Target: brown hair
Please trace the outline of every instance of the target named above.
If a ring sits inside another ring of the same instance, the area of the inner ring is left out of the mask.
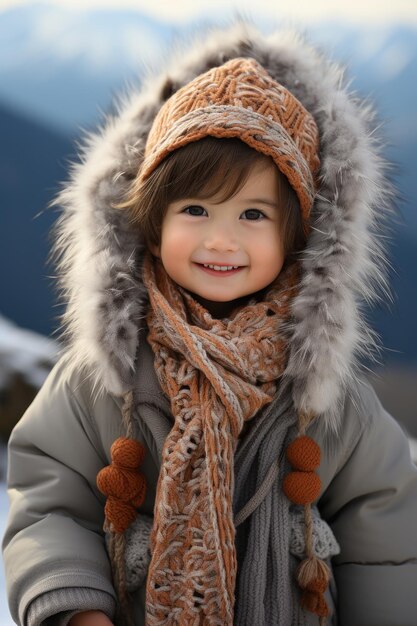
[[[283,231],[284,249],[286,260],[306,245],[298,197],[286,178],[278,169],[270,157],[261,154],[237,138],[216,138],[208,136],[172,151],[145,180],[140,183],[137,177],[133,182],[126,200],[113,206],[118,209],[125,208],[130,212],[129,222],[139,230],[147,244],[159,245],[163,219],[169,203],[188,197],[205,199],[219,195],[219,203],[224,202],[234,196],[244,185],[253,166],[263,161],[273,164],[276,169],[281,210],[280,217],[280,226]]]

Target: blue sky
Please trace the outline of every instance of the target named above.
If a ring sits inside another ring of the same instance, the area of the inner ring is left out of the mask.
[[[271,0],[256,0],[256,11],[253,0],[174,0],[160,0],[156,2],[152,0],[50,0],[50,4],[56,5],[76,7],[82,10],[90,9],[94,7],[123,8],[137,9],[155,17],[172,22],[188,21],[203,16],[230,13],[235,9],[245,13],[249,16],[255,17],[261,13],[265,15],[278,16],[295,24],[335,19],[353,22],[363,22],[383,25],[387,25],[393,22],[413,23],[417,26],[417,2],[413,0],[371,0],[350,0],[350,2],[341,2],[333,0],[298,0],[294,2]],[[2,0],[0,10],[23,4],[32,4],[34,0]]]

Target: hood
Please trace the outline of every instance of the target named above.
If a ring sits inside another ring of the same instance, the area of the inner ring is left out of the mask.
[[[162,71],[149,71],[140,89],[124,96],[117,105],[117,114],[106,118],[101,128],[85,137],[81,150],[81,162],[71,166],[70,179],[51,205],[63,207],[54,227],[52,257],[57,265],[60,293],[67,307],[62,318],[63,349],[72,353],[72,367],[85,368],[95,390],[121,395],[134,386],[140,331],[145,322],[148,297],[139,272],[144,246],[129,226],[126,213],[112,208],[112,204],[121,200],[140,166],[146,139],[156,113],[170,95],[198,75],[234,57],[253,57],[264,66],[273,78],[291,91],[314,117],[320,132],[320,186],[311,214],[311,232],[301,259],[302,275],[299,293],[293,301],[289,357],[284,379],[290,384],[296,408],[315,412],[326,426],[337,430],[338,419],[346,391],[359,377],[361,355],[375,353],[376,336],[367,326],[362,305],[388,293],[384,272],[386,262],[381,242],[385,237],[384,226],[391,211],[393,191],[386,177],[387,166],[382,156],[381,142],[377,136],[374,110],[351,93],[343,78],[344,71],[311,45],[306,38],[292,31],[277,31],[267,37],[252,24],[239,19],[230,26],[193,33],[191,40],[176,49],[174,61],[172,52]]]

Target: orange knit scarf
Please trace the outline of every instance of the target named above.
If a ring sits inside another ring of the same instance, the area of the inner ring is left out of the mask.
[[[273,399],[278,378],[282,375],[286,362],[286,343],[283,326],[289,315],[289,305],[296,291],[300,268],[296,262],[283,270],[273,285],[269,286],[264,300],[259,302],[253,297],[247,305],[237,308],[229,319],[217,320],[185,290],[172,281],[159,261],[147,253],[144,260],[143,278],[149,294],[150,304],[147,320],[149,330],[148,341],[155,354],[155,368],[160,385],[171,401],[174,424],[164,444],[161,469],[157,486],[151,542],[151,561],[148,572],[146,595],[146,623],[150,626],[164,624],[233,625],[234,597],[237,567],[232,502],[234,483],[234,455],[238,437],[246,421],[254,417],[260,409]]]

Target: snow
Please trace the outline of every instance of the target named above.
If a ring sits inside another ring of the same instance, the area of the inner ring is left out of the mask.
[[[119,73],[122,63],[134,70],[140,65],[159,57],[166,31],[172,28],[169,22],[153,19],[139,11],[105,11],[97,9],[79,11],[73,7],[65,7],[52,3],[47,5],[39,3],[30,10],[26,7],[16,8],[6,13],[8,20],[0,25],[1,52],[4,46],[9,51],[13,45],[13,54],[0,54],[0,72],[19,72],[19,68],[28,63],[41,64],[44,77],[55,68],[81,64],[82,70],[103,73],[111,71]],[[46,51],[53,51],[45,64]]]
[[[21,374],[26,382],[36,388],[40,388],[57,359],[58,345],[56,341],[32,331],[21,328],[0,314],[0,390],[5,388],[15,374]]]
[[[380,53],[376,64],[376,68],[382,79],[387,81],[391,80],[401,73],[413,60],[414,52],[411,45],[407,42],[394,42]]]
[[[8,507],[8,498],[6,490],[5,476],[6,460],[6,450],[4,444],[0,444],[0,537],[2,540],[6,523]],[[5,579],[2,559],[0,556],[0,626],[12,626],[14,623],[11,617],[8,609],[8,605],[6,597]]]

